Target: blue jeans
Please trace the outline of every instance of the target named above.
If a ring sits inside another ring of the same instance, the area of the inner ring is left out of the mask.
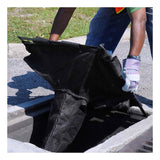
[[[146,25],[146,29],[147,33],[150,46],[151,52],[152,57],[153,55],[153,8],[146,8],[147,21]]]
[[[90,23],[89,32],[87,36],[86,45],[95,46],[99,46],[100,44],[104,44],[104,48],[112,55],[120,40],[123,34],[128,26],[130,22],[130,19],[126,9],[123,10],[120,14],[116,14],[114,8],[100,8],[97,12],[97,13]],[[151,51],[152,54],[152,8],[146,8],[147,20],[146,26],[146,30],[148,35]]]

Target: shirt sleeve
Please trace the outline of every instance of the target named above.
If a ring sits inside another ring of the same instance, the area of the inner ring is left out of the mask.
[[[127,12],[130,14],[142,8],[143,7],[129,7],[128,9],[127,7]]]

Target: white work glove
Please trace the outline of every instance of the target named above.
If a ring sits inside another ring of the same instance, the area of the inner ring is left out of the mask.
[[[130,58],[126,58],[128,59],[124,59],[123,62],[123,74],[122,74],[125,81],[125,84],[122,88],[122,90],[127,92],[131,91],[129,92],[133,92],[137,91],[140,78],[139,69],[140,63],[140,59]]]

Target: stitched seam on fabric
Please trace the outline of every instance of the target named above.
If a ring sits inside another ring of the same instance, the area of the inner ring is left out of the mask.
[[[88,101],[87,98],[77,95],[69,90],[67,89],[58,89],[54,90],[57,91],[67,93],[75,97],[76,98],[83,99],[87,101]]]

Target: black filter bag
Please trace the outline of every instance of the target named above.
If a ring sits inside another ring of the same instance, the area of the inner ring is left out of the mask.
[[[46,137],[44,140],[44,144],[43,148],[50,151],[59,152],[63,151],[67,148],[69,144],[71,144],[81,127],[86,115],[86,100],[83,98],[72,93],[72,92],[65,90],[57,90],[56,92],[54,101],[53,101],[49,116],[48,123],[48,125],[46,133]]]
[[[31,53],[30,55],[24,58],[25,62],[36,72],[42,77],[50,83],[53,88],[55,92],[55,97],[52,104],[50,111],[48,122],[48,126],[46,132],[46,136],[44,140],[43,148],[48,149],[46,150],[57,152],[61,152],[65,150],[69,144],[71,144],[75,137],[79,131],[85,117],[88,109],[93,109],[106,108],[106,110],[116,110],[120,111],[127,112],[131,106],[135,106],[139,107],[145,116],[146,116],[141,104],[137,99],[134,94],[129,92],[125,92],[121,89],[125,82],[122,76],[122,69],[119,61],[117,57],[111,57],[102,46],[94,47],[67,42],[56,42],[44,39],[38,37],[34,38],[25,38],[19,37],[25,46],[27,51]]]

